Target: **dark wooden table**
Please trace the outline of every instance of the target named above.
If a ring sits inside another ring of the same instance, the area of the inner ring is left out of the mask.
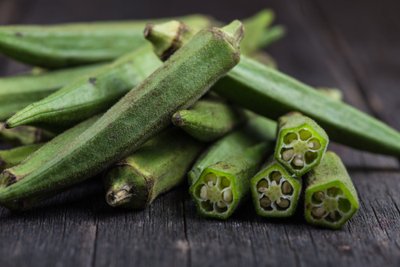
[[[259,219],[253,214],[251,205],[247,204],[230,220],[223,222],[201,219],[197,215],[184,186],[160,198],[147,210],[140,212],[113,210],[105,204],[101,183],[96,179],[80,185],[52,200],[42,207],[22,214],[15,214],[0,208],[0,266],[164,266],[365,266],[400,266],[400,165],[397,159],[357,151],[338,145],[331,145],[343,158],[353,178],[361,199],[361,211],[340,231],[317,229],[305,224],[301,214],[290,220],[276,221]],[[127,19],[179,15],[196,12],[209,14],[223,20],[246,17],[265,7],[272,7],[277,11],[279,22],[287,26],[288,34],[284,40],[269,49],[282,70],[312,85],[342,88],[347,102],[381,119],[400,130],[400,2],[396,0],[351,0],[331,1],[317,0],[235,1],[231,0],[197,1],[171,0],[122,1],[96,0],[89,1],[15,0],[0,0],[0,24],[23,23],[48,23],[110,19]],[[0,57],[0,75],[15,74],[27,68]]]

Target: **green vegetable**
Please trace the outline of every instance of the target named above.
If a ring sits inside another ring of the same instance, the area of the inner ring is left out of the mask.
[[[279,118],[278,133],[276,144],[274,158],[292,173],[299,177],[303,175],[319,164],[326,151],[329,142],[329,138],[323,129],[311,119],[297,112],[293,112]]]
[[[250,188],[255,209],[258,215],[265,217],[288,217],[294,215],[298,203],[301,191],[302,183],[301,179],[294,177],[290,174],[287,171],[281,164],[275,161],[269,161],[267,165],[258,172],[250,181]]]
[[[5,170],[3,169],[9,168],[18,164],[28,157],[31,154],[42,146],[42,144],[32,144],[5,150],[0,150],[0,170]]]
[[[11,129],[6,129],[3,123],[0,123],[0,140],[2,141],[20,145],[26,145],[38,143],[51,139],[54,135],[53,133],[37,128],[29,126],[21,126]]]
[[[284,36],[286,32],[285,27],[284,27],[280,25],[277,25],[270,28],[261,35],[261,41],[258,42],[263,45],[261,46],[264,47],[268,46],[284,37]]]
[[[335,153],[328,151],[324,157],[320,165],[311,171],[306,179],[307,185],[305,192],[305,218],[307,222],[311,224],[328,228],[337,229],[341,228],[356,212],[359,208],[359,202],[356,190],[340,158]]]
[[[149,20],[141,21],[100,22],[86,23],[79,23],[63,24],[47,26],[40,26],[24,25],[0,26],[0,52],[12,58],[28,64],[50,68],[56,68],[114,60],[122,55],[140,47],[146,43],[143,37],[143,30]],[[190,15],[192,16],[181,17],[178,19],[192,26],[199,29],[206,27],[210,25],[210,19],[200,15]],[[164,21],[167,19],[157,20],[152,19],[151,21],[156,22]]]
[[[21,109],[34,102],[40,100],[59,89],[79,76],[87,74],[100,66],[100,64],[55,71],[47,72],[36,74],[29,74],[0,78],[0,120],[4,120],[7,119]]]
[[[16,166],[5,170],[0,176],[0,187],[6,187],[19,181],[28,176],[29,174],[38,169],[43,165],[50,161],[58,155],[63,154],[65,147],[71,145],[76,138],[93,124],[100,116],[95,116],[67,130],[49,141],[39,149],[33,153],[25,160]]]
[[[206,151],[199,157],[188,174],[189,182],[191,186],[189,190],[200,214],[207,217],[223,219],[228,218],[234,211],[249,191],[249,178],[256,172],[259,165],[268,151],[275,137],[276,127],[275,122],[269,120],[259,116],[253,116],[243,127],[230,133],[216,142]]]
[[[21,125],[34,125],[52,129],[57,128],[66,128],[90,117],[106,110],[120,98],[135,86],[141,82],[162,64],[152,51],[150,46],[146,45],[122,57],[113,63],[99,68],[93,72],[81,77],[45,98],[26,107],[7,120],[7,127],[13,127]]]
[[[181,128],[189,134],[199,140],[207,142],[216,140],[232,130],[238,125],[244,121],[244,115],[242,111],[232,106],[228,105],[219,99],[208,99],[206,100],[200,100],[189,109],[176,112],[172,117],[173,124]]]
[[[264,142],[246,149],[239,154],[233,155],[212,165],[206,167],[197,180],[190,188],[190,193],[196,204],[199,214],[205,217],[220,219],[225,219],[229,218],[249,193],[249,179],[255,172],[271,147],[269,143]]]
[[[333,141],[363,150],[396,156],[400,156],[400,133],[396,130],[366,114],[342,102],[327,97],[316,90],[274,69],[242,55],[240,63],[223,78],[217,82],[213,89],[219,95],[240,106],[270,118],[275,119],[291,111],[298,111],[315,120],[328,134]]]
[[[169,125],[172,114],[178,110],[189,106],[199,99],[210,87],[214,83],[239,61],[239,45],[243,30],[240,22],[236,21],[221,29],[217,28],[201,31],[186,45],[177,52],[158,69],[133,90],[127,94],[88,129],[76,138],[52,159],[23,179],[13,185],[0,189],[0,203],[4,205],[8,203],[20,202],[27,198],[39,196],[65,188],[97,174],[116,162],[124,158],[130,154],[151,137]]]
[[[119,206],[136,209],[142,209],[150,205],[157,196],[170,190],[178,185],[184,180],[185,174],[197,155],[201,150],[203,145],[190,137],[180,130],[176,128],[170,129],[156,136],[148,141],[135,152],[115,165],[107,174],[104,181],[106,189],[106,199],[108,204],[114,207]]]

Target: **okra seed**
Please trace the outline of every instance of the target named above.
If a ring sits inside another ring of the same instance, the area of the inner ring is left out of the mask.
[[[319,204],[317,203],[322,203],[323,199],[324,201],[325,195],[322,191],[317,191],[319,192],[315,192],[312,197],[312,200],[313,202]]]
[[[294,154],[294,150],[293,149],[289,149],[289,150],[284,151],[281,153],[282,155],[283,160],[288,161],[289,161],[293,158]]]
[[[317,159],[318,155],[318,153],[316,152],[307,151],[305,154],[305,160],[307,164],[310,164]]]
[[[307,143],[309,148],[314,150],[318,150],[321,146],[320,141],[318,139],[314,138],[312,138],[312,139],[307,142],[309,143]]]
[[[342,190],[336,187],[332,187],[328,189],[327,192],[328,196],[333,197],[337,197],[335,196],[341,195],[343,194]]]
[[[228,189],[224,191],[223,194],[223,200],[228,203],[231,203],[233,199],[232,193],[231,189]]]
[[[215,185],[217,183],[217,179],[218,179],[216,175],[211,173],[209,174],[207,174],[204,179],[207,183],[208,184]]]
[[[269,176],[269,177],[271,181],[274,181],[278,184],[282,176],[282,174],[278,171],[274,171],[270,173]]]
[[[217,203],[217,207],[221,208],[225,208],[227,206],[225,202],[223,201],[218,201]]]
[[[302,155],[296,155],[293,161],[293,164],[297,167],[303,167],[304,165],[304,161]]]
[[[260,206],[263,208],[268,209],[266,208],[271,208],[271,200],[266,196],[265,196],[261,199],[260,200]]]
[[[266,192],[266,191],[269,186],[268,181],[264,179],[263,179],[259,181],[257,185],[258,192],[262,193]]]
[[[312,207],[311,213],[313,217],[317,219],[321,219],[324,215],[326,211],[325,210],[323,207],[314,207],[313,209]]]
[[[223,176],[222,178],[221,176],[221,182],[222,188],[225,188],[230,186],[230,181],[227,177]]]
[[[309,130],[303,129],[299,131],[300,139],[304,141],[308,140],[312,135],[311,132],[307,131]]]
[[[291,143],[298,138],[296,133],[292,132],[287,134],[286,134],[283,140],[285,144],[289,144]]]
[[[290,201],[288,199],[280,198],[281,199],[276,202],[276,203],[279,208],[283,209],[287,209],[290,205]]]
[[[201,187],[200,194],[200,198],[203,200],[207,200],[207,190],[208,192],[207,187],[208,186],[204,185]]]
[[[290,196],[293,192],[293,188],[291,184],[287,181],[286,181],[284,182],[283,182],[281,187],[282,193],[286,195],[290,194]]]

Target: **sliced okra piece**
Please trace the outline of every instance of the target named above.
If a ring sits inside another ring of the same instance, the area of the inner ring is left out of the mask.
[[[223,136],[234,129],[237,126],[243,122],[245,117],[241,110],[224,102],[225,101],[214,99],[207,99],[196,102],[190,109],[177,111],[172,117],[172,123],[179,127],[198,140],[208,142],[213,141]]]
[[[106,200],[109,205],[115,207],[120,206],[132,209],[143,209],[152,203],[159,195],[168,191],[180,184],[185,178],[185,174],[202,148],[203,144],[190,137],[181,130],[177,128],[171,128],[154,137],[148,141],[135,152],[111,168],[107,173],[104,180],[106,191]]]
[[[0,170],[3,170],[14,166],[17,165],[27,158],[27,157],[40,148],[43,144],[30,144],[32,145],[27,145],[14,148],[6,150],[0,150]]]
[[[236,155],[205,168],[198,179],[189,189],[192,198],[196,204],[199,214],[205,217],[225,220],[230,217],[245,198],[249,192],[249,179],[256,171],[269,149],[270,143],[262,143],[246,149],[241,155]]]
[[[315,122],[311,119],[296,112],[292,112],[280,118],[278,124],[278,132],[274,158],[292,173],[299,177],[306,173],[319,164],[328,146],[329,138],[323,129]]]
[[[242,23],[235,21],[225,27],[202,30],[172,56],[159,68],[138,85],[134,90],[129,92],[123,97],[91,126],[67,145],[63,147],[62,153],[58,153],[50,160],[18,182],[0,189],[0,201],[2,205],[23,201],[27,198],[31,198],[62,190],[72,185],[83,181],[101,172],[120,160],[131,154],[149,139],[170,125],[170,118],[177,110],[191,106],[208,91],[213,84],[237,64],[240,59],[239,45],[243,32]]]
[[[268,164],[259,171],[250,181],[250,187],[254,206],[257,214],[264,217],[288,217],[294,215],[299,199],[302,186],[302,181],[288,172],[278,161],[270,160]]]
[[[335,153],[328,151],[322,160],[320,165],[316,167],[308,174],[306,179],[307,185],[305,192],[305,218],[308,223],[319,226],[335,229],[339,229],[356,213],[359,208],[359,202],[356,190],[348,173],[340,158]]]

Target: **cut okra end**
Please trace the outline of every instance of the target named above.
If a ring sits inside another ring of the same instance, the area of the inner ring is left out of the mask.
[[[228,219],[238,205],[238,199],[235,193],[236,186],[233,179],[230,174],[223,173],[206,168],[200,177],[190,189],[191,194],[195,202],[199,213],[206,217],[220,219]]]
[[[353,194],[350,192],[342,182],[338,181],[322,185],[321,185],[307,189],[305,193],[305,218],[308,223],[319,226],[335,229],[339,229],[356,213],[359,208],[358,200],[354,198]]]
[[[299,116],[304,117],[297,120],[303,123],[297,126],[295,122],[288,123],[288,127],[285,127],[285,123],[283,123],[283,127],[279,130],[277,140],[275,151],[275,159],[279,162],[291,172],[300,177],[318,165],[326,151],[329,141],[325,131],[312,120],[301,115],[296,114],[293,116]],[[294,125],[296,127],[290,127]],[[298,118],[293,118],[295,120]]]
[[[301,190],[302,184],[300,180],[292,176],[277,162],[274,162],[269,164],[253,177],[250,182],[250,187],[254,206],[258,215],[265,217],[287,217],[291,216],[295,213]]]

